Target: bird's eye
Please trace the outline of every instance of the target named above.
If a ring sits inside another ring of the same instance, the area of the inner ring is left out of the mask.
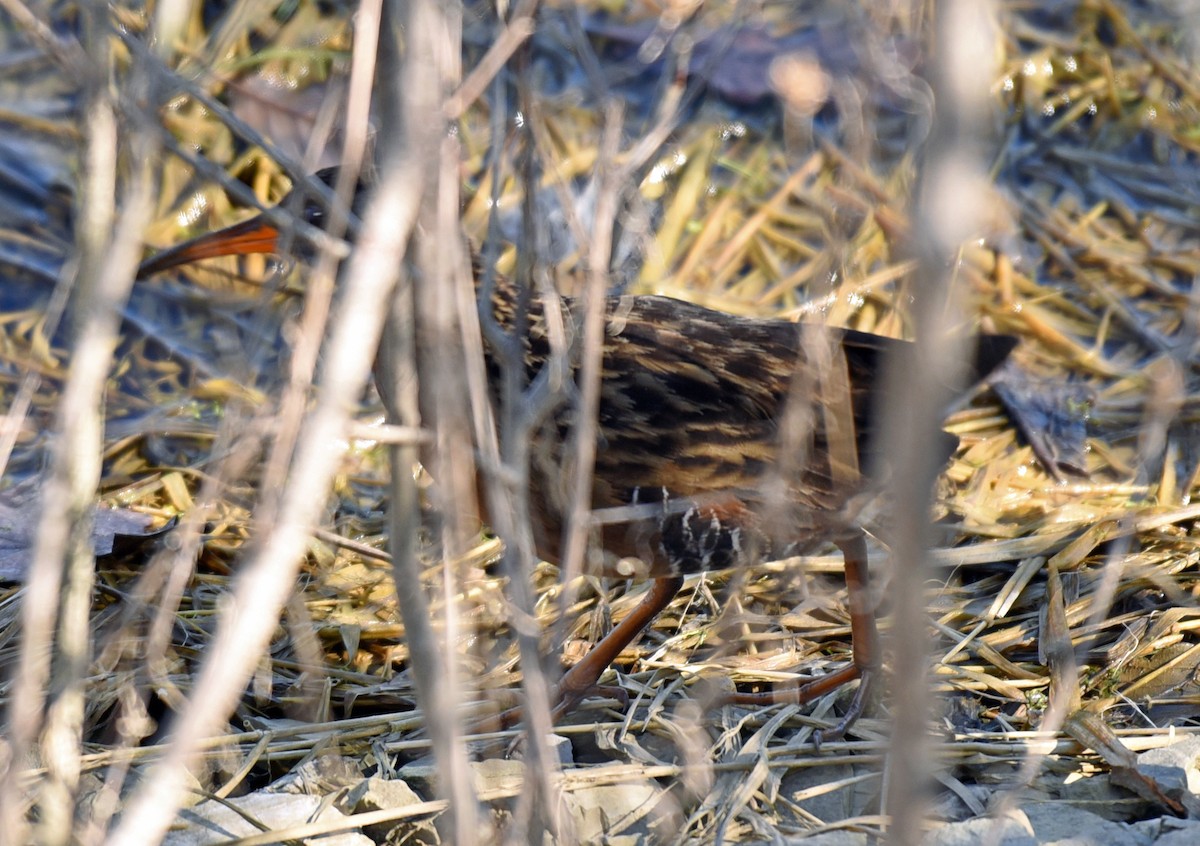
[[[315,226],[320,226],[325,216],[325,212],[323,208],[315,204],[310,204],[305,211],[305,218],[307,222]]]

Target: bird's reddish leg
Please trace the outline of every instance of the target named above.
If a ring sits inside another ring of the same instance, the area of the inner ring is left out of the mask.
[[[598,690],[598,679],[620,654],[660,612],[666,608],[678,593],[684,582],[682,576],[654,579],[647,594],[634,609],[561,678],[558,688],[557,701],[551,713],[554,723],[570,711],[587,695]],[[509,728],[521,719],[523,712],[521,706],[510,709],[499,716],[499,725]]]
[[[878,632],[868,592],[868,558],[865,540],[860,532],[851,537],[836,542],[844,556],[846,579],[851,622],[852,652],[852,664],[802,685],[778,688],[768,692],[749,694],[733,694],[729,701],[742,705],[799,704],[809,702],[854,680],[861,679],[860,685],[842,721],[825,738],[839,738],[861,715],[870,689],[878,674],[881,662]]]
[[[654,618],[669,605],[682,587],[684,581],[683,577],[668,577],[654,580],[647,595],[633,610],[562,677],[558,690],[558,701],[551,715],[556,721],[575,707],[596,685],[599,678],[603,673]]]

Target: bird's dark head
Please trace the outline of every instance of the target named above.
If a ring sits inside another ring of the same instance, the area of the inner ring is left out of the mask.
[[[296,219],[320,229],[326,228],[335,189],[341,173],[341,167],[330,167],[313,174],[308,183],[297,184],[280,202],[275,212],[257,215],[241,223],[203,235],[158,253],[145,261],[139,268],[138,277],[144,278],[159,272],[203,259],[233,255],[266,254],[281,254],[285,248],[286,215],[291,214]],[[368,192],[366,179],[360,177],[354,191],[347,233],[353,235]],[[302,255],[309,251],[303,239],[295,239],[288,249]],[[313,186],[324,185],[325,191]]]

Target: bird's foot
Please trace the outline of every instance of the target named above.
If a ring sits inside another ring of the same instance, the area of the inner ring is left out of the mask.
[[[777,687],[771,690],[755,693],[734,693],[727,696],[724,703],[746,706],[765,706],[783,704],[805,704],[833,691],[854,680],[859,680],[859,685],[846,712],[836,726],[828,731],[814,731],[813,744],[819,750],[822,743],[828,740],[841,739],[862,714],[880,672],[879,667],[862,667],[852,664],[844,668],[822,676],[803,684],[793,683]]]
[[[629,693],[619,686],[594,684],[580,691],[568,691],[565,687],[560,691],[557,704],[553,708],[551,714],[555,724],[562,717],[574,709],[584,698],[595,697],[616,700],[623,709],[629,702]]]
[[[595,697],[616,700],[622,708],[628,705],[629,693],[619,686],[593,684],[581,689],[575,689],[562,686],[557,694],[556,703],[551,710],[551,719],[554,724],[558,724],[561,718],[576,708],[584,698]],[[517,705],[507,709],[495,717],[493,725],[502,730],[511,729],[524,717],[524,706]]]

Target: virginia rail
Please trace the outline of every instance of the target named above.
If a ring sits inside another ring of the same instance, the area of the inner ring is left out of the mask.
[[[739,317],[662,296],[614,296],[607,299],[592,508],[635,512],[632,518],[603,522],[599,540],[612,561],[624,563],[606,574],[627,577],[629,559],[640,559],[653,583],[644,600],[561,679],[556,717],[576,705],[623,649],[675,598],[687,574],[738,567],[831,541],[844,555],[852,633],[852,662],[846,667],[789,690],[735,696],[741,702],[808,702],[854,679],[863,679],[838,732],[856,717],[881,662],[874,613],[867,594],[867,550],[859,519],[875,500],[865,469],[878,467],[877,375],[884,357],[907,342],[851,330]],[[535,451],[529,482],[538,555],[556,562],[565,512],[562,445],[572,424],[571,408],[563,406],[540,433],[549,446]],[[138,274],[144,276],[207,257],[279,251],[280,230],[262,215],[198,238],[148,258]],[[526,317],[525,357],[530,380],[551,354],[541,302],[532,297]],[[1012,337],[981,336],[976,346],[969,379],[977,382],[999,364],[1016,344]],[[325,203],[301,188],[280,204],[320,227]],[[492,299],[500,326],[514,326],[516,287],[500,279]],[[938,461],[947,460],[958,441],[946,434]],[[498,386],[498,366],[485,346],[492,383]],[[336,182],[336,167],[316,174],[327,186]],[[564,313],[577,318],[578,303],[564,298]],[[786,480],[778,467],[781,458],[789,467]]]

